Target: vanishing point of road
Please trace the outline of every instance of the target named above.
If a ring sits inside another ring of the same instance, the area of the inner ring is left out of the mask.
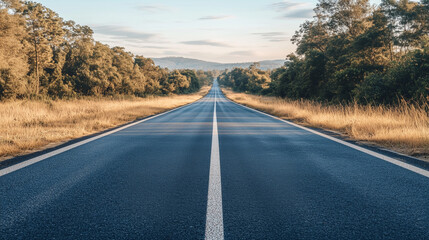
[[[0,170],[0,239],[381,239],[429,239],[429,174],[427,170],[309,129],[298,126],[233,103],[225,98],[215,82],[210,94],[195,103],[74,143]]]

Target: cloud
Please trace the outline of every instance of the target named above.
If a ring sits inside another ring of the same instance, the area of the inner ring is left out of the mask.
[[[273,10],[282,14],[281,18],[286,18],[305,19],[312,18],[314,14],[314,9],[313,11],[314,6],[312,4],[308,3],[284,1],[282,2],[278,2],[270,5],[270,6]]]
[[[268,41],[273,42],[286,42],[290,40],[288,39],[284,38],[281,38],[277,39],[271,39]]]
[[[250,51],[232,51],[234,52],[230,52],[229,55],[236,56],[254,56],[254,52]]]
[[[224,43],[215,42],[207,40],[200,40],[196,41],[187,41],[181,42],[182,44],[191,45],[207,46],[224,47],[230,47],[230,46]]]
[[[294,2],[282,1],[284,2],[280,2],[274,3],[270,5],[275,11],[280,12],[288,11],[297,9],[299,8],[308,7],[309,5],[308,3],[304,3]]]
[[[157,36],[156,34],[148,33],[134,30],[126,27],[120,26],[109,25],[105,25],[103,26],[99,26],[93,27],[95,33],[112,36],[113,37],[117,39],[139,40],[147,40],[153,38]]]
[[[141,48],[154,49],[167,49],[167,47],[153,46],[140,46]]]
[[[162,5],[139,5],[141,6],[137,6],[137,9],[144,12],[151,13],[167,12],[171,10],[169,7]]]
[[[253,33],[254,35],[258,35],[263,37],[265,38],[269,38],[282,36],[285,34],[282,32],[265,32],[261,33]]]
[[[167,51],[162,52],[163,55],[174,56],[182,56],[183,54],[183,53],[176,51],[169,50]]]
[[[158,46],[144,45],[138,44],[126,43],[126,46],[131,47],[142,49],[153,49],[164,50],[169,48],[166,47]]]
[[[255,35],[261,36],[263,38],[271,42],[283,42],[288,41],[287,36],[285,33],[281,32],[264,32],[262,33],[252,33]]]
[[[199,18],[199,20],[220,20],[225,19],[232,18],[235,16],[227,15],[220,15],[218,16],[207,16]]]
[[[300,9],[302,10],[298,10],[287,13],[282,16],[284,18],[300,18],[305,19],[312,18],[314,16],[314,12],[313,9]]]

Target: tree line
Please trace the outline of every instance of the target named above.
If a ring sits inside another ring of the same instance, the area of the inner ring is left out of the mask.
[[[424,0],[417,2],[406,0],[382,0],[381,4],[377,6],[371,5],[369,0],[320,0],[314,11],[314,18],[303,23],[291,40],[297,45],[297,53],[289,55],[284,67],[270,71],[257,70],[254,65],[247,69],[236,69],[222,74],[219,78],[221,84],[231,87],[237,91],[245,91],[258,94],[268,94],[295,99],[307,99],[340,103],[355,101],[366,104],[394,104],[401,99],[417,102],[429,102],[429,0]]]
[[[15,98],[25,98],[41,96],[46,96],[54,98],[71,98],[79,96],[96,96],[133,95],[141,97],[149,95],[176,93],[191,93],[199,90],[201,86],[209,83],[213,77],[211,72],[187,70],[179,70],[171,71],[156,66],[151,59],[140,56],[136,56],[120,47],[110,47],[94,40],[92,28],[86,26],[82,26],[72,21],[64,21],[58,14],[38,3],[30,1],[10,0],[0,0],[0,99]]]

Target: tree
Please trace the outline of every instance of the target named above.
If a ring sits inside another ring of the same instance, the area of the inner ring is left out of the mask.
[[[0,99],[14,97],[17,95],[22,95],[26,94],[26,75],[28,71],[28,61],[26,47],[22,40],[26,37],[25,22],[17,15],[13,15],[9,14],[7,9],[3,8],[0,8],[0,81]]]
[[[195,92],[200,90],[202,84],[203,84],[201,79],[198,78],[196,72],[193,70],[185,69],[187,70],[181,70],[180,73],[188,79],[189,83],[189,84],[186,90],[183,91],[187,93]]]
[[[381,8],[388,18],[389,20],[389,27],[393,33],[393,44],[398,47],[399,50],[402,55],[412,48],[421,47],[421,43],[424,39],[428,39],[429,29],[429,0],[424,0],[420,3],[407,0],[382,0]]]
[[[39,94],[41,82],[42,75],[46,81],[45,85],[49,84],[48,79],[44,72],[46,68],[54,69],[53,57],[54,52],[63,40],[64,32],[62,27],[63,25],[62,19],[56,13],[40,4],[33,2],[26,2],[20,8],[14,9],[26,19],[27,32],[28,34],[27,41],[32,47],[32,53],[30,57],[31,74],[33,74],[35,78],[35,93]]]
[[[163,82],[163,89],[165,93],[170,93],[168,92],[175,93],[183,93],[184,89],[188,88],[190,85],[190,80],[186,76],[181,74],[180,71],[176,70],[169,74],[167,81]]]
[[[81,26],[72,21],[64,21],[53,11],[36,2],[16,0],[0,0],[0,99],[17,96],[22,97],[32,89],[33,94],[48,96],[52,98],[67,98],[79,96],[94,96],[133,95],[142,97],[153,94],[186,93],[197,91],[201,85],[205,84],[212,80],[213,75],[203,73],[200,77],[195,72],[190,70],[175,71],[171,72],[158,66],[150,59],[139,56],[135,56],[121,47],[112,47],[93,40],[93,31],[87,26]]]
[[[163,70],[156,66],[153,60],[148,58],[144,58],[143,56],[137,56],[135,59],[135,63],[139,68],[141,72],[145,77],[146,83],[146,88],[145,90],[146,94],[158,94],[161,88],[160,82],[163,80],[161,79],[166,79],[167,71]]]

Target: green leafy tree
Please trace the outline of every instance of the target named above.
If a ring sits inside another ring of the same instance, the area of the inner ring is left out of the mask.
[[[17,15],[11,15],[6,8],[0,8],[0,84],[0,99],[9,98],[14,97],[18,95],[22,96],[26,94],[27,86],[26,76],[28,71],[28,60],[26,47],[23,41],[27,34],[25,28],[24,21]]]
[[[315,9],[315,16],[312,20],[304,22],[292,38],[292,42],[297,45],[296,55],[292,54],[288,56],[289,60],[285,66],[271,72],[269,87],[264,89],[264,83],[258,77],[258,73],[251,69],[235,69],[230,72],[225,72],[219,76],[219,82],[237,91],[244,91],[255,93],[273,94],[278,96],[296,99],[303,98],[337,103],[350,102],[356,100],[362,103],[379,104],[379,103],[394,104],[399,99],[403,98],[408,101],[427,101],[429,87],[429,73],[427,56],[429,43],[429,0],[424,0],[419,2],[407,0],[384,0],[379,7],[371,6],[368,0],[320,0]]]
[[[31,69],[31,74],[33,74],[35,78],[35,93],[39,94],[42,79],[44,81],[43,85],[49,85],[49,79],[46,73],[52,72],[55,67],[54,64],[54,52],[63,41],[64,32],[62,26],[62,20],[56,13],[49,9],[38,3],[28,1],[24,3],[24,5],[16,10],[26,19],[26,23],[28,36],[27,41],[31,47],[30,63]]]

